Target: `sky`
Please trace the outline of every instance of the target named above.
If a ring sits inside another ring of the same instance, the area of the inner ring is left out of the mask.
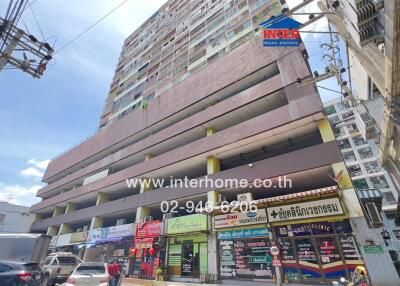
[[[96,131],[117,62],[124,40],[165,2],[164,0],[128,0],[124,5],[77,40],[57,54],[41,79],[35,79],[19,70],[4,70],[0,72],[0,113],[3,124],[0,124],[0,201],[29,206],[39,201],[35,196],[38,189],[44,186],[41,180],[49,160]],[[30,0],[33,4],[25,10],[19,26],[24,29],[24,22],[30,33],[41,39],[41,30],[46,41],[55,45],[56,50],[118,5],[123,0]],[[311,67],[322,73],[327,63],[322,57],[327,51],[320,48],[321,43],[328,42],[329,34],[304,34],[301,35],[308,49]],[[315,31],[327,31],[327,20],[321,20],[305,29]],[[323,101],[336,98],[339,94],[320,90]],[[0,16],[4,16],[9,0],[0,0]],[[319,84],[337,90],[334,79]],[[308,12],[317,12],[318,8],[314,4],[307,8]],[[288,0],[288,5],[293,5],[303,0]],[[297,20],[305,21],[304,17],[295,16]],[[35,15],[40,27],[36,26]],[[341,43],[344,58],[344,48]]]

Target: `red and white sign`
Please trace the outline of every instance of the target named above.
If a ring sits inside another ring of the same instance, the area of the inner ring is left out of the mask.
[[[280,266],[278,267],[282,266],[281,262],[278,258],[274,258],[272,262],[272,265],[275,266]]]
[[[157,237],[161,235],[161,229],[162,231],[161,222],[159,221],[149,221],[151,222],[147,222],[140,224],[136,224],[136,234],[135,239],[142,238],[153,238]]]

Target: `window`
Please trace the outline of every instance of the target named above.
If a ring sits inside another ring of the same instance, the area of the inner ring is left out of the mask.
[[[361,159],[363,159],[372,158],[373,157],[373,153],[370,147],[364,147],[356,150],[358,151],[358,152]]]
[[[367,183],[366,179],[360,179],[358,180],[354,180],[353,183],[355,188],[358,189],[369,189],[368,183]]]
[[[347,166],[348,171],[351,177],[352,176],[358,176],[362,175],[362,171],[360,167],[360,165],[356,164],[355,165],[349,166]]]
[[[362,145],[367,144],[367,141],[360,135],[356,135],[358,136],[355,136],[352,138],[355,145],[358,146]]]
[[[334,105],[329,105],[331,106],[327,106],[325,109],[326,114],[329,115],[336,113],[336,111]]]
[[[346,138],[344,139],[342,139],[338,141],[339,148],[342,149],[351,148],[351,145],[348,139]]]
[[[104,265],[81,265],[76,269],[75,274],[80,275],[88,275],[103,274],[106,272],[105,269]]]
[[[364,166],[367,172],[370,173],[374,173],[378,171],[379,171],[380,168],[378,162],[376,161],[370,161],[372,162],[368,162],[364,163]]]
[[[356,161],[356,157],[353,151],[348,151],[346,152],[345,152],[342,154],[345,161]]]
[[[396,238],[396,239],[400,240],[400,229],[396,230],[393,230],[393,233]]]
[[[369,178],[373,186],[373,188],[378,188],[376,189],[383,188],[389,188],[389,185],[387,181],[383,175],[378,176],[372,177]]]
[[[384,201],[389,203],[391,202],[395,202],[395,198],[392,192],[382,192],[383,199]]]
[[[0,273],[2,272],[6,272],[12,269],[13,268],[8,265],[4,264],[2,264],[0,262]]]
[[[0,213],[0,225],[2,222],[3,224],[6,216],[6,214],[4,214]]]

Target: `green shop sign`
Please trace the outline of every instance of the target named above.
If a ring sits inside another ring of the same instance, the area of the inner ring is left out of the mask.
[[[200,231],[204,231],[208,230],[208,217],[205,215],[197,214],[193,214],[195,215],[191,215],[173,218],[167,220],[167,234],[176,234],[194,232]]]
[[[364,245],[363,247],[366,254],[381,254],[383,253],[383,249],[381,245]]]

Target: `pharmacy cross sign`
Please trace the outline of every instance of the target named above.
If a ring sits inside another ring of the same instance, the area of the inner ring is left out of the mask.
[[[263,35],[263,47],[297,47],[300,45],[301,41],[299,30],[303,24],[283,14],[272,18],[259,24],[264,28]]]
[[[273,211],[270,215],[275,219],[278,215],[278,214],[274,209]]]

